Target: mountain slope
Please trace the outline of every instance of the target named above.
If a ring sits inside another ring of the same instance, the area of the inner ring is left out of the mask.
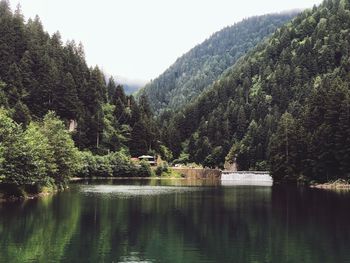
[[[24,18],[19,8],[13,13],[7,0],[0,0],[0,109],[5,107],[15,122],[20,123],[25,127],[33,120],[41,120],[49,111],[53,111],[67,124],[72,124],[76,129],[73,135],[76,145],[81,149],[89,149],[97,153],[102,154],[123,149],[136,156],[146,153],[151,149],[157,149],[156,128],[152,127],[153,122],[147,101],[141,98],[138,104],[132,96],[126,96],[121,86],[116,85],[112,78],[107,84],[104,74],[98,67],[89,68],[85,60],[83,46],[72,41],[67,42],[64,46],[59,31],[51,36],[45,31],[38,16],[25,22]]]
[[[206,92],[198,99],[173,117],[163,118],[163,139],[178,157],[182,150],[182,157],[189,153],[190,160],[210,166],[223,165],[224,160],[236,161],[241,169],[270,169],[276,181],[283,180],[291,181],[302,180],[326,181],[337,178],[349,179],[350,169],[350,56],[350,4],[348,0],[328,0],[317,8],[305,11],[291,22],[276,31],[270,39],[256,48],[229,70]]]
[[[289,14],[275,14],[267,15],[246,19],[232,26],[225,28],[214,34],[208,39],[185,54],[180,58],[168,69],[156,79],[147,85],[140,93],[148,95],[152,108],[156,113],[160,113],[167,109],[171,109],[175,110],[180,108],[192,99],[197,97],[200,93],[230,66],[234,64],[237,60],[258,43],[267,36],[275,31],[279,27],[294,17],[297,12],[292,12]]]

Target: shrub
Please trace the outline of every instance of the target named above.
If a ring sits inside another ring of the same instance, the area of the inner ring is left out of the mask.
[[[149,163],[145,161],[141,161],[140,164],[140,166],[138,170],[138,174],[136,174],[140,177],[148,177],[152,176],[153,173],[152,172],[151,167]]]
[[[114,152],[103,156],[95,155],[88,151],[80,152],[82,165],[80,170],[77,175],[80,177],[127,177],[137,176],[139,169],[131,162],[129,157],[123,152]]]

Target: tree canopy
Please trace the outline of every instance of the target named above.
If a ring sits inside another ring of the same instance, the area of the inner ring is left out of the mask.
[[[227,69],[265,38],[274,32],[279,27],[294,17],[298,13],[294,12],[287,14],[273,14],[248,18],[231,26],[229,26],[215,33],[202,43],[198,45],[182,56],[161,75],[150,83],[143,89],[138,92],[138,96],[144,94],[149,98],[151,106],[156,115],[163,113],[169,110],[178,110],[200,95],[204,91]]]
[[[197,99],[182,109],[162,116],[162,140],[172,150],[176,157],[183,153],[189,153],[190,160],[205,164],[209,160],[208,166],[222,166],[226,156],[230,152],[227,161],[236,160],[240,169],[270,170],[276,181],[325,181],[337,178],[349,178],[350,171],[349,112],[350,54],[349,50],[350,36],[350,8],[349,1],[327,0],[318,7],[305,11],[290,22],[281,27],[269,38],[261,43],[241,59],[212,84],[210,88]]]

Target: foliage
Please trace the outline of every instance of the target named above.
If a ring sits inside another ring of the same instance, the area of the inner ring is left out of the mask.
[[[90,152],[86,151],[85,152],[81,152],[81,156],[83,165],[81,169],[77,175],[81,177],[132,177],[139,176],[138,173],[140,169],[131,163],[130,159],[125,153],[121,152],[117,152],[111,153],[107,155],[102,156],[94,155]]]
[[[37,181],[37,179],[32,172],[34,167],[31,162],[31,157],[29,153],[30,150],[24,142],[23,137],[23,132],[21,126],[17,124],[8,116],[8,112],[0,109],[0,174],[5,182],[13,183],[18,185],[23,184],[30,184]]]
[[[143,160],[140,163],[140,167],[139,167],[137,176],[140,177],[149,177],[153,175],[153,172],[149,163]]]
[[[131,154],[137,156],[146,152],[151,149],[158,150],[157,134],[152,114],[147,106],[147,99],[141,100],[139,105],[131,96],[125,95],[123,87],[116,84],[112,78],[106,83],[105,76],[98,67],[89,68],[85,60],[83,44],[70,41],[63,45],[60,33],[56,32],[51,36],[45,32],[38,16],[25,22],[19,8],[12,14],[8,1],[2,0],[0,6],[1,17],[0,24],[0,106],[11,110],[11,116],[15,122],[23,124],[24,128],[32,119],[36,120],[41,119],[50,111],[54,111],[65,123],[69,123],[73,120],[78,124],[73,137],[78,149],[87,149],[98,154],[104,154],[129,148]]]
[[[157,115],[159,115],[170,110],[176,110],[180,109],[207,89],[209,85],[216,81],[219,76],[228,68],[237,62],[236,61],[266,37],[272,33],[279,27],[294,17],[297,14],[293,12],[289,14],[273,14],[250,18],[223,29],[192,49],[181,57],[161,75],[150,83],[143,89],[139,91],[137,96],[146,95],[150,100],[151,107]]]
[[[32,122],[24,132],[23,137],[24,144],[28,146],[29,151],[31,158],[31,162],[35,168],[32,173],[36,175],[39,179],[45,186],[49,185],[54,182],[53,178],[48,177],[49,174],[57,174],[59,169],[58,164],[55,157],[55,153],[51,146],[52,141],[49,141],[49,139],[44,133],[42,127],[40,127],[40,124]]]
[[[171,162],[175,165],[176,164],[185,164],[189,163],[189,154],[187,153],[182,152],[179,157],[180,158],[178,158],[172,161],[174,162]]]
[[[0,114],[0,142],[0,175],[4,178],[2,182],[19,186],[24,185],[38,185],[49,186],[53,184],[60,187],[64,187],[67,183],[70,176],[76,172],[80,164],[78,157],[78,151],[74,146],[74,144],[63,123],[51,112],[47,114],[42,122],[32,122],[25,130],[10,118],[7,111],[1,109]]]
[[[67,184],[71,176],[92,177],[127,177],[140,176],[144,177],[153,175],[151,169],[148,163],[143,163],[139,166],[134,165],[131,161],[130,157],[126,151],[112,152],[103,156],[99,155],[95,155],[89,151],[80,151],[75,147],[72,139],[64,124],[53,112],[49,112],[41,122],[31,122],[25,129],[10,118],[10,112],[0,108],[0,179],[2,184],[6,186],[6,191],[23,196],[29,191],[36,192],[47,187],[64,188]]]
[[[44,135],[48,140],[49,145],[51,150],[53,154],[53,158],[54,162],[57,166],[57,170],[52,169],[49,171],[50,177],[54,178],[55,183],[63,186],[67,184],[70,176],[76,173],[79,169],[81,164],[80,162],[78,149],[74,145],[74,143],[63,122],[57,118],[53,112],[50,112],[44,117],[42,130]]]
[[[83,45],[70,41],[63,45],[59,31],[51,36],[45,32],[39,18],[31,19],[25,22],[19,8],[13,14],[7,0],[1,0],[0,5],[0,104],[1,110],[0,139],[0,178],[3,183],[20,187],[29,185],[65,187],[71,175],[81,174],[86,177],[88,172],[101,176],[134,176],[140,171],[145,176],[150,174],[145,167],[137,168],[130,161],[130,153],[137,156],[151,150],[159,151],[155,122],[146,97],[137,103],[132,96],[126,96],[122,87],[116,85],[112,77],[106,84],[104,75],[98,67],[89,68],[85,61]],[[67,128],[70,123],[77,124],[75,131],[68,132]],[[81,154],[78,149],[86,150]]]
[[[305,144],[299,145],[302,138],[298,138],[299,132],[299,128],[296,121],[290,113],[284,113],[280,119],[276,133],[272,137],[270,143],[270,162],[273,174],[275,179],[279,181],[293,181],[295,176],[301,176],[297,172],[301,170],[303,160],[302,157],[306,155],[297,151]]]
[[[290,22],[280,28],[268,39],[262,42],[229,69],[198,98],[181,110],[164,115],[160,121],[166,124],[162,128],[162,140],[177,158],[184,149],[181,144],[189,140],[187,150],[190,160],[210,166],[220,166],[225,159],[231,161],[235,159],[240,169],[270,169],[276,181],[285,181],[312,180],[321,182],[338,178],[350,178],[349,108],[350,34],[350,6],[342,1],[325,1],[318,7],[303,12]]]
[[[181,174],[180,174],[173,169],[172,169],[167,165],[169,164],[165,162],[160,165],[158,165],[154,172],[156,176],[161,177],[178,178],[182,177],[181,176]]]
[[[173,159],[173,155],[169,148],[163,145],[160,145],[159,149],[160,153],[162,159],[168,162],[172,160]]]
[[[168,164],[164,162],[164,163],[161,164],[157,166],[157,168],[155,170],[155,174],[159,177],[163,175],[164,174],[168,173],[170,169],[169,170]]]
[[[222,167],[225,160],[236,161],[240,169],[270,170],[276,181],[326,181],[338,178],[350,179],[350,96],[349,91],[350,73],[350,6],[347,1],[341,0],[326,1],[318,7],[305,11],[279,29],[274,30],[296,14],[270,15],[251,18],[217,33],[182,57],[168,70],[144,89],[138,96],[138,102],[131,96],[127,96],[121,86],[116,85],[112,78],[106,83],[104,75],[98,67],[89,68],[85,62],[83,46],[72,41],[63,45],[59,32],[51,36],[45,32],[38,17],[25,23],[20,11],[11,12],[8,2],[3,0],[0,4],[0,108],[0,177],[3,182],[18,185],[44,185],[53,184],[64,186],[71,175],[80,173],[86,177],[89,171],[102,176],[118,176],[125,174],[148,176],[153,173],[145,162],[138,168],[130,163],[129,157],[142,155],[148,152],[159,153],[166,160],[176,159],[174,163],[199,163],[209,167]],[[73,121],[79,124],[73,134],[74,142],[65,127]],[[156,121],[153,115],[153,109],[159,117]],[[75,146],[86,151],[80,154]],[[264,40],[272,31],[274,35]]]

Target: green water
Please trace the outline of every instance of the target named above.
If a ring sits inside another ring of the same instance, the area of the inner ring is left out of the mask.
[[[263,186],[220,186],[219,182],[213,183],[192,183],[188,185],[183,181],[112,181],[81,183],[73,185],[68,191],[40,199],[16,203],[0,203],[0,262],[185,262],[346,262],[350,262],[350,194],[329,192],[318,190]]]

